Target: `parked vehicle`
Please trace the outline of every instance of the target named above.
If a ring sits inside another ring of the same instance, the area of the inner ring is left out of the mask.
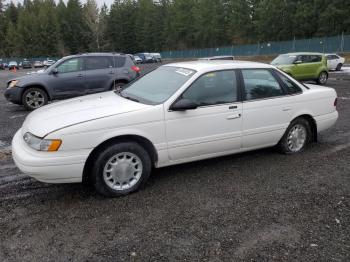
[[[127,83],[135,79],[139,74],[140,69],[132,62],[129,56],[119,54],[101,53],[95,53],[93,54],[84,54],[65,57],[47,69],[39,72],[10,80],[7,84],[8,86],[4,94],[7,100],[20,105],[24,105],[27,110],[31,110],[36,109],[46,104],[51,100],[60,99],[100,92],[115,89],[119,89]]]
[[[141,64],[142,63],[154,63],[154,60],[150,53],[139,53],[135,55],[139,56],[142,60]]]
[[[310,80],[315,81],[319,84],[326,84],[328,78],[328,74],[327,61],[325,55],[320,53],[291,53],[287,54],[280,55],[271,62],[271,64],[277,67],[293,77],[298,80]]]
[[[0,70],[5,70],[6,67],[4,62],[0,61]]]
[[[34,64],[34,68],[39,68],[44,67],[44,65],[42,61],[35,61]]]
[[[44,67],[44,63],[41,61],[35,61],[34,64],[34,68],[39,68]]]
[[[139,64],[142,63],[142,60],[139,56],[135,55],[134,54],[134,59],[135,63]]]
[[[234,56],[213,56],[211,57],[207,57],[197,59],[199,60],[234,60]]]
[[[153,53],[149,54],[153,57],[154,62],[160,62],[161,63],[162,62],[162,58],[160,53]]]
[[[13,68],[19,69],[18,63],[15,61],[10,61],[8,65],[9,70],[15,69]]]
[[[342,67],[345,62],[345,58],[342,57],[336,54],[326,54],[327,64],[329,70],[333,70],[340,71]]]
[[[25,59],[22,63],[22,68],[24,69],[28,68],[32,68],[32,65],[30,61],[26,60]]]
[[[45,60],[43,64],[45,66],[43,67],[48,67],[52,65],[57,61],[53,60],[47,59],[49,60]]]
[[[98,192],[107,196],[125,195],[136,190],[145,184],[153,167],[161,167],[268,147],[277,146],[283,153],[292,154],[301,152],[309,142],[317,140],[317,133],[329,128],[336,122],[338,115],[336,108],[337,95],[334,89],[308,84],[301,84],[286,74],[272,66],[259,63],[220,61],[195,61],[164,65],[135,81],[120,92],[108,92],[51,104],[32,113],[28,116],[23,125],[13,138],[12,149],[14,161],[21,171],[41,181],[51,183],[71,183],[91,180]]]

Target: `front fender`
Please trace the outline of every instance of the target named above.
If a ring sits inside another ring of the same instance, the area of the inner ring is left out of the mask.
[[[53,95],[52,91],[43,84],[44,83],[38,82],[32,82],[28,83],[25,83],[19,87],[22,88],[24,90],[31,87],[36,87],[41,88],[48,94],[49,100],[52,100],[53,99]]]

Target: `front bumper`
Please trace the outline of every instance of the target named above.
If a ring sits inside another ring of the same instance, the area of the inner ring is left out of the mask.
[[[9,101],[16,104],[22,104],[22,97],[23,89],[18,87],[15,87],[11,88],[7,88],[4,93],[5,98]]]
[[[21,128],[15,135],[12,141],[12,153],[13,159],[17,167],[24,173],[42,182],[51,183],[76,183],[82,181],[83,171],[86,160],[91,150],[79,150],[72,152],[56,151],[58,152],[43,152],[32,149],[23,141]]]

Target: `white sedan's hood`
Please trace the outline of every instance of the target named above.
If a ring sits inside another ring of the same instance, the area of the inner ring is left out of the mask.
[[[149,107],[150,106],[129,100],[123,98],[113,92],[104,92],[106,93],[101,93],[77,98],[51,104],[36,110],[30,114],[29,114],[24,123],[22,129],[23,133],[29,132],[39,137],[43,137],[56,130],[69,126],[92,120],[119,114],[136,111]]]

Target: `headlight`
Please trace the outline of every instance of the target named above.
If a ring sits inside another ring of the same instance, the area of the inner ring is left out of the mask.
[[[37,137],[32,134],[28,132],[24,134],[23,138],[26,143],[32,148],[38,151],[47,151],[51,152],[56,151],[58,150],[62,142],[61,140],[55,139],[54,140],[48,139],[44,139]]]
[[[19,82],[18,80],[13,80],[9,83],[8,88],[12,88],[16,86]]]

